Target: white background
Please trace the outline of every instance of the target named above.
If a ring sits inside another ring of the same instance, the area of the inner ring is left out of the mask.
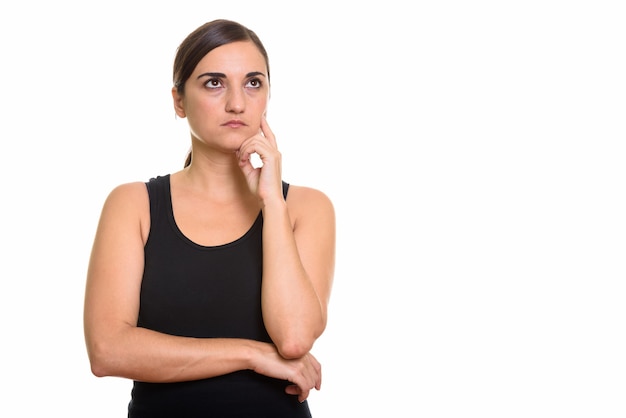
[[[0,295],[2,396],[0,417],[124,417],[129,396],[130,381],[91,376],[82,335],[82,298],[90,248],[102,203],[113,186],[175,171],[181,168],[189,143],[185,120],[175,120],[170,97],[171,67],[176,47],[191,30],[214,17],[235,19],[257,31],[270,53],[272,85],[269,119],[283,153],[285,181],[323,189],[335,203],[338,223],[337,268],[328,329],[314,349],[324,368],[324,387],[309,398],[315,418],[376,417],[626,417],[625,258],[626,16],[618,1],[368,1],[258,2],[164,1],[48,2],[4,2],[0,9],[1,86],[0,159],[2,173]]]

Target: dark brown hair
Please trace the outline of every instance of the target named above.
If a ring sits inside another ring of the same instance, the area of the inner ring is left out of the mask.
[[[267,51],[255,32],[236,22],[224,19],[217,19],[206,23],[202,25],[189,34],[178,47],[173,66],[173,82],[175,87],[180,95],[184,95],[185,84],[195,69],[200,60],[207,54],[214,49],[220,46],[231,43],[241,41],[249,41],[253,42],[264,57],[267,69],[269,82],[269,60]],[[184,166],[187,167],[191,162],[191,150],[186,159]]]
[[[268,55],[262,43],[255,32],[236,22],[223,19],[218,19],[203,24],[187,36],[179,46],[175,57],[173,69],[173,79],[174,85],[180,94],[184,94],[184,87],[185,83],[192,73],[199,62],[207,53],[220,46],[231,43],[241,41],[250,41],[255,44],[265,59],[269,80],[269,62]]]

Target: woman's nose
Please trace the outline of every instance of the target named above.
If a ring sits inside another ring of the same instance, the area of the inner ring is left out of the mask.
[[[231,90],[228,95],[226,105],[226,111],[229,112],[240,113],[244,111],[245,107],[245,96],[243,92],[237,89],[235,90]]]

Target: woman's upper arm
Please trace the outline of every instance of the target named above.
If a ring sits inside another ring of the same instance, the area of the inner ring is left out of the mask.
[[[144,245],[149,227],[149,200],[145,183],[136,182],[118,186],[108,196],[103,206],[94,241],[88,268],[85,296],[84,315],[85,336],[90,357],[99,350],[106,350],[107,342],[115,338],[115,334],[127,326],[136,326],[139,306],[139,296],[144,264]]]
[[[335,262],[336,231],[334,206],[328,196],[318,190],[306,187],[290,186],[287,202],[294,225],[294,235],[299,254],[304,268],[313,284],[323,309],[324,318],[325,320],[334,276]]]

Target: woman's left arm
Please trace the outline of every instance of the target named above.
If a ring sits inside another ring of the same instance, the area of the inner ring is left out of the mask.
[[[245,141],[238,152],[239,164],[252,192],[256,194],[262,203],[263,217],[263,258],[262,309],[264,322],[267,330],[281,356],[288,359],[302,357],[310,351],[315,341],[325,329],[327,320],[327,309],[333,280],[335,263],[335,214],[333,204],[325,194],[318,190],[306,187],[290,186],[286,201],[282,193],[282,171],[281,154],[277,149],[276,138],[263,117],[260,132]],[[252,153],[258,153],[263,163],[262,168],[254,168],[250,160]]]
[[[298,358],[310,351],[315,341],[324,331],[327,321],[327,310],[333,281],[335,262],[335,212],[331,201],[325,194],[318,190],[306,187],[290,186],[286,201],[275,199],[263,208],[263,267],[262,300],[263,316],[266,328],[281,355],[286,358]]]

